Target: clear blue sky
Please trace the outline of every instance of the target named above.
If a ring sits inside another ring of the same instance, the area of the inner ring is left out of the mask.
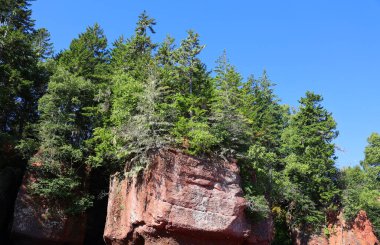
[[[226,49],[230,60],[245,77],[252,74],[258,77],[265,68],[272,81],[277,84],[275,91],[283,102],[292,106],[297,106],[299,98],[308,90],[322,94],[325,100],[324,105],[333,115],[338,123],[340,134],[335,143],[345,151],[337,153],[339,167],[358,164],[363,157],[363,150],[366,144],[366,139],[372,131],[380,132],[380,108],[379,104],[380,74],[380,0],[313,0],[309,1],[301,0],[244,0],[226,1],[206,0],[181,1],[155,0],[135,1],[129,0],[67,0],[63,1],[38,0],[32,4],[33,16],[38,27],[44,27],[50,30],[56,51],[67,48],[70,42],[74,38],[88,26],[98,22],[103,28],[110,42],[114,41],[121,33],[128,37],[132,34],[138,14],[145,10],[157,21],[155,41],[161,41],[168,34],[179,40],[186,36],[186,30],[191,29],[197,31],[206,47],[202,55],[203,60],[211,70],[218,56]]]

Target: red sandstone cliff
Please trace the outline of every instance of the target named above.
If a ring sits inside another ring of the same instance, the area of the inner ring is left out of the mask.
[[[75,217],[69,217],[62,213],[56,211],[41,199],[37,197],[28,194],[27,189],[27,183],[34,180],[31,174],[27,173],[24,178],[15,203],[12,231],[12,242],[16,245],[64,245],[79,245],[83,244],[85,232],[85,226],[86,220],[84,215]]]
[[[154,155],[149,166],[141,175],[120,180],[115,175],[111,181],[106,224],[104,234],[104,239],[108,245],[137,244],[195,244],[199,245],[206,244],[270,244],[272,237],[272,220],[267,220],[253,226],[248,221],[245,216],[246,201],[242,196],[238,167],[235,162],[211,161],[200,159],[175,151],[165,150]]]
[[[347,224],[344,219],[342,214],[339,214],[336,221],[328,226],[329,236],[323,235],[314,235],[309,238],[307,237],[301,237],[300,234],[296,235],[295,244],[300,245],[353,245],[380,245],[379,241],[374,234],[371,222],[368,219],[365,211],[360,211],[352,224]]]

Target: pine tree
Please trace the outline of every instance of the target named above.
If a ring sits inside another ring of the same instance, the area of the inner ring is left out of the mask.
[[[0,3],[0,150],[0,163],[5,164],[8,162],[7,157],[8,153],[1,150],[5,148],[13,148],[22,137],[32,136],[30,124],[34,122],[38,119],[37,106],[37,101],[45,91],[49,73],[46,65],[41,63],[42,59],[47,57],[51,49],[49,41],[49,33],[43,29],[34,29],[34,20],[31,19],[30,1],[24,0],[11,1],[9,0],[2,0]]]
[[[247,134],[248,138],[246,141],[245,158],[241,160],[241,165],[244,189],[246,198],[251,202],[250,209],[256,216],[267,217],[270,209],[278,207],[280,201],[281,192],[274,181],[278,176],[282,169],[281,158],[279,151],[280,145],[281,133],[285,126],[286,108],[280,105],[277,97],[273,91],[274,84],[269,79],[264,71],[262,77],[256,79],[252,76],[248,78],[248,81],[244,83],[241,89],[241,105],[238,110],[244,115],[248,122],[249,128]]]
[[[217,138],[212,134],[208,120],[210,113],[210,104],[213,90],[212,81],[209,74],[206,70],[205,65],[199,60],[198,55],[204,47],[199,41],[199,35],[192,31],[188,31],[188,35],[186,39],[182,41],[180,47],[173,52],[175,64],[173,80],[170,87],[173,92],[170,98],[176,117],[175,125],[172,131],[179,145],[182,145],[189,153],[194,154],[210,151],[218,142]]]
[[[114,48],[111,50],[110,65],[111,69],[110,82],[107,90],[105,90],[102,106],[108,112],[103,115],[103,124],[98,124],[94,131],[94,137],[88,142],[93,150],[89,158],[88,162],[92,167],[106,166],[111,171],[114,169],[119,170],[120,165],[124,164],[120,158],[119,149],[121,142],[117,142],[119,138],[116,131],[125,125],[137,112],[137,106],[139,99],[139,95],[144,89],[145,84],[149,77],[150,70],[154,62],[152,56],[152,52],[156,45],[152,42],[148,32],[155,33],[153,28],[156,23],[152,18],[148,17],[145,11],[139,17],[134,34],[130,39],[126,40],[122,37],[118,38],[113,44]]]
[[[380,135],[377,133],[372,133],[368,139],[367,138],[368,145],[365,149],[365,159],[360,163],[364,168],[380,166]]]
[[[55,71],[48,84],[48,89],[46,93],[39,101],[40,120],[37,126],[39,147],[37,155],[30,160],[31,166],[39,177],[36,183],[30,185],[32,192],[56,204],[57,209],[61,208],[67,212],[74,213],[82,212],[91,205],[91,197],[87,194],[87,190],[84,185],[91,168],[87,168],[89,155],[93,150],[93,146],[89,143],[93,135],[93,131],[95,127],[102,124],[103,118],[101,117],[99,96],[107,87],[107,62],[108,58],[107,41],[102,29],[97,25],[90,27],[76,39],[72,41],[70,48],[59,55]],[[35,166],[35,162],[40,163]]]
[[[33,193],[53,202],[57,209],[62,208],[68,212],[82,212],[91,205],[91,199],[86,193],[84,186],[84,179],[85,175],[84,168],[85,155],[83,151],[85,141],[90,137],[89,126],[91,123],[85,113],[85,109],[88,105],[89,97],[93,96],[95,88],[94,84],[89,81],[70,73],[60,66],[56,71],[50,80],[46,94],[39,101],[39,109],[41,116],[40,121],[37,127],[38,131],[38,137],[40,144],[38,153],[30,160],[30,166],[36,174],[37,178],[36,182],[31,184],[31,189]]]
[[[79,35],[79,37],[73,40],[70,45],[69,49],[58,55],[58,63],[72,73],[99,83],[104,80],[104,76],[107,72],[107,65],[109,58],[109,52],[107,48],[107,39],[102,28],[96,23],[93,27],[87,27],[85,32]]]
[[[152,51],[156,48],[156,44],[152,42],[151,38],[148,34],[148,29],[151,33],[155,34],[154,27],[156,24],[155,20],[147,15],[145,11],[139,16],[136,26],[134,35],[129,39],[125,40],[124,37],[121,37],[113,43],[114,48],[112,50],[111,55],[112,57],[111,62],[111,66],[115,72],[119,72],[120,70],[127,73],[134,78],[138,80],[146,80],[149,73],[147,69],[153,62],[152,57]]]
[[[171,124],[167,119],[165,111],[166,106],[163,99],[167,89],[161,85],[156,73],[152,71],[152,72],[145,84],[144,84],[142,92],[138,95],[138,102],[136,108],[136,112],[125,124],[118,128],[116,130],[120,136],[120,141],[123,145],[121,151],[121,155],[127,155],[129,162],[136,166],[137,165],[145,165],[148,160],[149,154],[172,143],[169,135],[168,134]]]
[[[211,115],[213,131],[220,141],[222,151],[233,151],[236,155],[236,151],[243,151],[247,144],[247,140],[248,122],[239,110],[242,104],[242,95],[240,89],[242,85],[242,79],[239,73],[236,72],[234,67],[228,63],[226,52],[224,51],[223,55],[219,58],[217,62],[215,82],[214,100],[211,107],[212,115]]]
[[[307,92],[306,97],[301,98],[299,111],[292,116],[288,126],[284,131],[282,137],[282,151],[287,157],[283,160],[285,161],[284,178],[279,180],[279,184],[283,186],[283,190],[285,197],[288,201],[288,211],[291,216],[291,226],[305,225],[307,227],[317,228],[324,222],[324,212],[335,207],[338,199],[339,191],[337,186],[338,176],[338,171],[334,165],[335,159],[335,145],[331,142],[337,137],[336,124],[331,114],[321,105],[322,97],[311,92]]]

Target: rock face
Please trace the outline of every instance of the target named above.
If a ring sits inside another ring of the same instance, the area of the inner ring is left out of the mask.
[[[15,168],[7,167],[7,168],[0,170],[0,244],[9,244],[8,238],[10,229],[10,225],[13,214],[13,208],[17,193],[22,177],[22,172],[19,168]]]
[[[14,245],[33,245],[37,244],[42,245],[54,244],[57,245],[61,244],[70,245],[83,244],[85,229],[85,216],[71,217],[67,217],[66,215],[48,211],[52,209],[41,200],[28,194],[26,190],[27,183],[34,180],[31,174],[26,174],[24,178],[16,200],[11,238]]]
[[[310,245],[344,245],[342,244],[351,245],[380,245],[379,241],[374,234],[372,227],[372,225],[368,219],[365,211],[360,211],[357,216],[353,223],[353,224],[348,225],[344,219],[342,214],[339,214],[334,224],[330,224],[328,228],[329,232],[329,236],[324,235],[307,237],[298,235],[298,236],[294,244],[301,245],[305,244]]]
[[[246,202],[242,195],[238,168],[235,162],[214,162],[189,156],[173,150],[162,150],[153,156],[149,166],[141,175],[120,180],[115,175],[111,180],[106,224],[104,234],[104,239],[108,245],[139,244],[201,244],[270,244],[272,237],[272,220],[267,220],[253,227],[246,219],[244,210],[246,206]]]

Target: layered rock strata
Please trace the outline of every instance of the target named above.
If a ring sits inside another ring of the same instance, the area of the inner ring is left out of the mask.
[[[219,160],[202,159],[187,155],[175,150],[162,150],[152,156],[151,163],[143,172],[133,177],[121,179],[115,175],[111,180],[106,224],[104,234],[104,238],[107,245],[142,244],[179,244],[183,245],[192,244],[200,245],[205,244],[231,245],[244,244],[270,244],[272,237],[272,220],[266,220],[252,226],[245,215],[246,201],[243,197],[240,184],[239,171],[235,161],[228,162]]]

